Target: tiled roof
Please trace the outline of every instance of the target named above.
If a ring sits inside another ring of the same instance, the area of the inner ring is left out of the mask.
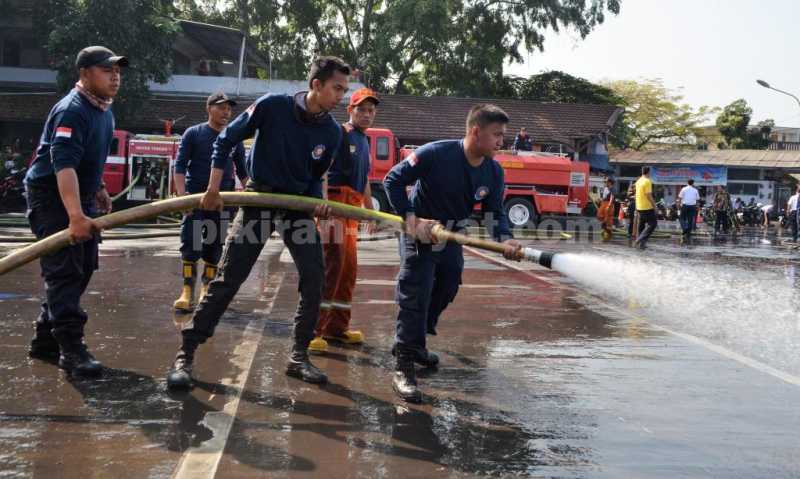
[[[784,150],[716,150],[712,151],[692,150],[667,150],[641,151],[627,150],[611,154],[610,164],[647,164],[651,165],[666,164],[681,164],[718,165],[734,167],[777,168],[786,169],[800,169],[800,151]]]
[[[586,139],[594,135],[606,133],[621,109],[614,106],[525,102],[517,100],[488,100],[448,97],[424,97],[405,95],[383,95],[375,126],[391,129],[404,143],[463,137],[465,119],[470,107],[479,102],[492,102],[504,109],[511,117],[506,140],[511,141],[519,128],[524,126],[536,142],[560,142],[571,144],[577,139]],[[180,119],[175,126],[177,133],[189,126],[206,120],[204,98],[156,97],[147,102],[135,118],[118,127],[141,133],[161,132],[162,126],[160,119]],[[15,122],[43,122],[49,110],[58,99],[57,95],[34,95],[22,93],[18,95],[0,95],[0,121]],[[347,118],[345,107],[341,104],[333,114],[342,122]],[[240,101],[234,113],[244,110],[252,99]]]

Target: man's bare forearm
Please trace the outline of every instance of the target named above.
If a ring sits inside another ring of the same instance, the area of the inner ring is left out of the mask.
[[[186,191],[185,186],[185,174],[176,173],[174,176],[174,180],[176,192],[178,196],[184,196]]]
[[[72,218],[85,216],[81,205],[79,186],[77,176],[75,170],[71,168],[65,168],[57,173],[57,181],[59,194],[69,217]]]
[[[224,176],[224,170],[217,168],[212,168],[208,184],[207,191],[211,192],[216,193],[220,192],[220,188],[223,176]]]

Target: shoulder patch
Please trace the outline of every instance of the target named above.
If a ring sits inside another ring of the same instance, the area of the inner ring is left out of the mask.
[[[65,138],[71,138],[72,134],[72,129],[68,127],[57,127],[55,131],[55,137],[58,138],[60,137]]]
[[[416,166],[418,162],[418,159],[416,155],[412,152],[407,158],[406,161],[408,161],[411,166]]]

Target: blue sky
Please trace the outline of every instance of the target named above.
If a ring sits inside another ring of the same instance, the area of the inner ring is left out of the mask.
[[[674,89],[681,88],[686,102],[692,105],[722,106],[743,97],[753,109],[753,123],[766,118],[773,118],[778,125],[800,127],[800,106],[792,98],[758,86],[754,80],[761,78],[778,88],[800,95],[800,53],[797,49],[800,26],[800,0],[622,0],[620,15],[610,16],[583,41],[576,32],[563,31],[558,34],[551,32],[546,36],[545,52],[530,52],[524,65],[511,65],[507,72],[526,76],[548,70],[559,70],[591,80],[661,78],[667,87]]]

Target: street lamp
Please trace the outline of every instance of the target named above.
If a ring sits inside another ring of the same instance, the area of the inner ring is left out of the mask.
[[[791,93],[772,87],[770,84],[763,80],[759,79],[757,79],[757,84],[768,89],[770,89],[789,96],[792,97],[800,106],[800,99],[798,99],[798,97]]]

